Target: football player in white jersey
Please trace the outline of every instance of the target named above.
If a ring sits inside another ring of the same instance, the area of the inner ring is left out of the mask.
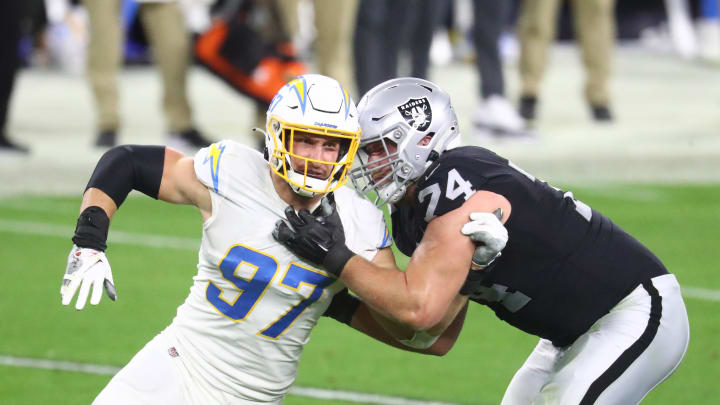
[[[299,76],[280,90],[268,109],[266,131],[266,156],[232,141],[223,141],[200,150],[193,159],[167,147],[127,145],[111,149],[100,159],[83,196],[81,211],[61,288],[62,305],[70,305],[77,291],[76,309],[83,309],[91,290],[90,304],[99,304],[104,286],[113,301],[117,296],[105,249],[110,219],[132,189],[170,203],[196,205],[203,216],[203,230],[198,267],[189,296],[179,308],[173,322],[142,349],[110,382],[95,399],[94,404],[231,404],[280,403],[295,378],[301,351],[320,315],[328,315],[391,345],[431,354],[444,354],[455,341],[463,320],[467,297],[458,296],[444,318],[428,331],[416,333],[370,312],[363,304],[349,295],[343,283],[323,268],[349,258],[341,255],[320,266],[298,257],[271,236],[277,220],[297,210],[302,222],[310,212],[338,212],[345,229],[343,237],[348,247],[376,265],[396,271],[389,233],[380,210],[343,185],[359,143],[358,113],[348,93],[335,80],[319,75]]]

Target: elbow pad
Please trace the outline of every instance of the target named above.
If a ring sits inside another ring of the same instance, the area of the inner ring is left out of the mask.
[[[398,339],[399,342],[406,346],[416,349],[426,349],[430,347],[438,340],[439,336],[432,335],[425,331],[417,331],[414,335],[412,339],[404,340]]]
[[[88,183],[86,190],[92,187],[103,191],[114,201],[117,207],[121,205],[131,190],[137,190],[157,200],[163,172],[165,153],[165,146],[125,145],[110,148],[100,159]]]

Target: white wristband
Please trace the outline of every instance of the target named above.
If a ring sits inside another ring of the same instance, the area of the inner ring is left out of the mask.
[[[433,345],[437,340],[440,337],[432,335],[425,331],[419,331],[414,334],[413,338],[408,340],[404,340],[398,339],[398,341],[407,346],[417,349],[426,349]]]

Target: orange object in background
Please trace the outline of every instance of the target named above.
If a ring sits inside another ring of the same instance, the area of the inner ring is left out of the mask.
[[[279,89],[294,77],[304,74],[307,70],[305,64],[295,59],[291,43],[265,44],[258,34],[238,20],[232,19],[228,21],[219,20],[214,23],[210,29],[197,38],[194,49],[195,56],[204,66],[239,92],[268,105]]]

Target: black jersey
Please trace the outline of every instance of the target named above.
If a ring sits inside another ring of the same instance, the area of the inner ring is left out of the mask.
[[[398,248],[410,257],[421,239],[429,221],[459,207],[476,191],[485,190],[501,194],[510,201],[512,211],[506,225],[509,236],[507,245],[483,281],[484,289],[470,299],[490,307],[499,318],[526,332],[551,340],[554,345],[562,347],[571,343],[643,281],[668,272],[660,260],[639,242],[606,217],[573,197],[572,193],[561,191],[527,174],[507,160],[486,149],[478,147],[461,147],[444,152],[418,181],[415,204],[392,207],[393,235]]]

